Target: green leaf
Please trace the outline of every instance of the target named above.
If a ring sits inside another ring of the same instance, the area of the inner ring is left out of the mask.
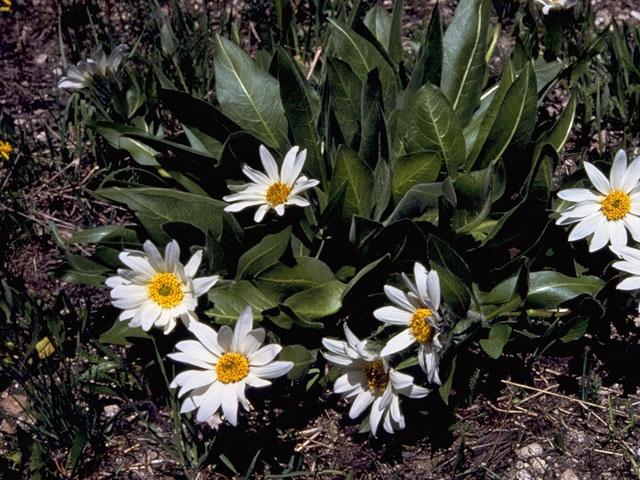
[[[131,342],[126,339],[129,338],[143,338],[148,339],[152,338],[150,335],[143,331],[141,327],[132,328],[128,326],[129,321],[116,321],[112,327],[112,328],[100,335],[99,340],[100,342],[105,344],[120,345],[126,346],[127,345],[131,345]]]
[[[287,122],[280,96],[279,82],[255,64],[253,60],[241,49],[232,42],[219,35],[216,38],[216,52],[214,64],[216,87],[216,95],[223,113],[246,130],[254,135],[270,147],[276,148],[287,143]]]
[[[459,177],[454,183],[458,203],[452,219],[452,226],[457,233],[468,233],[481,224],[490,212],[493,198],[492,193],[494,181],[494,170],[493,166],[489,166],[484,169],[470,172]]]
[[[393,194],[394,202],[398,203],[400,199],[409,189],[418,184],[435,182],[439,174],[441,163],[440,157],[437,153],[431,152],[422,152],[402,156],[398,158],[393,168]]]
[[[479,342],[482,348],[491,358],[496,359],[500,357],[504,347],[508,341],[511,333],[512,328],[508,325],[501,323],[499,323],[492,326],[487,339],[480,339]]]
[[[307,155],[305,165],[305,169],[312,178],[325,179],[326,175],[322,155],[320,151],[320,142],[317,127],[317,117],[319,106],[319,100],[316,94],[300,71],[298,66],[283,47],[277,45],[278,77],[281,97],[286,116],[292,131],[295,143],[302,149],[307,149]]]
[[[392,24],[392,19],[386,9],[380,5],[376,5],[367,12],[364,18],[363,23],[375,37],[384,48],[388,50]]]
[[[127,188],[114,187],[95,190],[95,195],[126,204],[135,214],[149,234],[158,243],[168,243],[171,239],[162,228],[164,224],[171,222],[182,222],[195,226],[204,233],[211,232],[214,237],[218,239],[221,234],[225,203],[205,196],[168,189],[148,187],[134,188]]]
[[[323,262],[315,258],[302,256],[295,258],[296,264],[292,267],[279,263],[264,271],[256,277],[256,284],[262,292],[267,292],[270,297],[281,300],[303,290],[316,287],[336,279],[334,274],[328,266]]]
[[[525,305],[532,308],[553,309],[562,303],[582,295],[594,296],[606,283],[601,279],[594,276],[570,277],[555,271],[540,271],[530,273],[530,286]],[[484,304],[501,304],[508,300],[515,286],[516,277],[512,277],[496,286],[493,290],[482,299]]]
[[[275,307],[277,303],[259,291],[251,282],[244,280],[233,283],[214,287],[208,293],[208,297],[210,301],[214,303],[214,307],[204,312],[207,316],[215,318],[217,323],[222,324],[231,324],[235,322],[240,314],[247,306],[251,306],[253,314],[254,321],[260,321],[263,317],[262,312]]]
[[[341,217],[346,221],[350,221],[352,215],[356,214],[361,216],[368,217],[371,209],[373,181],[373,173],[368,165],[351,149],[345,145],[341,145],[338,149],[335,168],[331,181],[331,186],[329,196],[331,198],[336,195],[345,186],[346,188],[341,213]]]
[[[402,60],[403,51],[402,36],[402,17],[404,0],[395,0],[393,9],[390,29],[388,37],[388,43],[384,44],[387,48],[389,55],[394,62],[398,65]]]
[[[293,295],[285,300],[282,304],[291,308],[298,316],[307,321],[311,321],[318,320],[336,313],[342,306],[341,298],[346,286],[341,282],[334,280],[322,285],[308,289]]]
[[[103,226],[79,231],[74,233],[67,241],[69,243],[100,243],[112,237],[119,237],[131,242],[137,242],[137,236],[133,230],[128,229],[121,225],[107,225]]]
[[[290,380],[300,380],[306,375],[310,366],[317,360],[317,350],[310,350],[301,345],[294,344],[285,346],[280,352],[278,360],[283,361],[289,361],[294,364],[293,368],[287,373],[287,378]]]
[[[437,87],[427,84],[419,89],[413,98],[406,141],[408,150],[412,152],[432,151],[441,155],[450,176],[456,178],[459,168],[463,165],[466,154],[463,132],[457,117],[443,93]]]
[[[359,270],[357,274],[350,280],[342,294],[342,300],[345,300],[350,294],[352,295],[359,290],[361,290],[362,285],[358,285],[366,278],[370,284],[370,280],[380,274],[388,266],[390,259],[390,255],[386,254],[368,264]]]
[[[352,145],[354,138],[359,131],[360,119],[360,100],[362,89],[362,82],[347,63],[339,59],[332,57],[328,57],[327,62],[331,104],[336,116],[337,122],[347,144]]]
[[[565,335],[560,338],[560,342],[566,343],[577,340],[581,339],[587,331],[589,324],[589,319],[585,317],[579,317],[574,320],[572,325]]]
[[[278,263],[290,242],[291,234],[291,228],[290,226],[276,234],[267,235],[256,245],[243,254],[238,261],[238,266],[236,274],[236,280],[255,277],[268,268]]]
[[[448,201],[455,206],[456,202],[456,197],[454,189],[449,177],[443,182],[420,184],[416,185],[408,190],[402,198],[394,210],[383,223],[386,226],[392,223],[405,218],[417,218],[428,212],[437,213],[438,205],[438,198],[443,197]]]
[[[116,129],[104,126],[95,126],[96,131],[114,148],[127,151],[132,157],[137,164],[148,166],[158,166],[159,164],[156,158],[160,152],[140,141],[126,137]]]
[[[387,158],[388,146],[386,127],[383,117],[383,110],[382,87],[378,75],[378,70],[375,69],[368,74],[363,86],[361,98],[361,136],[358,154],[368,165],[373,166],[376,164],[380,157]]]
[[[443,300],[451,309],[455,313],[462,318],[466,318],[471,301],[470,292],[462,281],[445,267],[435,262],[430,266],[438,272]]]
[[[530,64],[527,65],[510,87],[501,105],[496,120],[493,125],[481,152],[478,157],[478,162],[482,169],[498,161],[508,146],[512,145],[518,149],[524,148],[529,141],[535,124],[537,101],[535,74]]]
[[[465,285],[470,286],[472,279],[470,270],[467,264],[459,254],[454,250],[450,244],[431,234],[428,236],[427,257],[431,263],[436,263],[440,265],[462,280]]]
[[[443,58],[441,88],[457,115],[462,126],[467,124],[478,104],[484,78],[488,28],[489,24],[489,9],[491,2],[487,0],[461,0],[458,4],[452,21],[446,30],[443,39]]]
[[[446,381],[440,386],[438,391],[442,399],[447,406],[449,403],[449,396],[452,385],[454,373],[455,372],[457,356],[455,356],[452,361]]]
[[[382,86],[385,106],[389,111],[394,107],[397,91],[396,76],[391,66],[372,44],[356,33],[350,28],[341,22],[330,19],[330,34],[328,51],[332,55],[336,56],[349,64],[358,77],[364,81],[368,74],[377,67]]]
[[[575,92],[571,97],[567,105],[554,126],[548,138],[546,140],[558,153],[562,150],[568,138],[576,116],[577,95]]]

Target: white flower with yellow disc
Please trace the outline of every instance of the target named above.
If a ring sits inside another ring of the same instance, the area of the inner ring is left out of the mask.
[[[558,197],[564,200],[577,203],[561,213],[556,225],[577,224],[569,234],[569,241],[579,240],[593,234],[589,247],[590,252],[597,251],[610,243],[614,246],[627,246],[627,229],[636,241],[640,241],[640,156],[627,166],[627,154],[621,149],[616,155],[610,173],[609,179],[592,164],[585,162],[584,166],[589,179],[597,191],[579,188],[570,188],[558,192]]]
[[[153,326],[163,329],[165,334],[171,332],[177,324],[176,319],[180,317],[187,326],[193,321],[197,322],[197,316],[193,313],[197,305],[197,298],[207,292],[220,278],[216,275],[198,278],[194,278],[202,259],[202,251],[197,251],[184,266],[180,261],[180,248],[175,240],[167,244],[164,258],[150,240],[143,244],[143,251],[125,251],[120,253],[119,258],[130,269],[118,269],[118,275],[108,278],[105,283],[111,290],[110,295],[114,306],[123,310],[119,317],[121,321],[130,320],[129,327],[142,327],[146,332]]]
[[[551,10],[562,10],[571,8],[576,5],[578,0],[535,0],[542,8],[542,13],[547,16]]]
[[[92,56],[94,58],[89,58],[85,61],[81,61],[76,65],[70,65],[67,69],[64,76],[58,81],[58,88],[77,89],[85,88],[90,86],[96,76],[106,77],[109,75],[114,75],[128,52],[128,47],[125,45],[120,45],[114,49],[108,57],[105,53],[101,45],[94,49]]]
[[[239,316],[233,331],[227,326],[222,326],[218,332],[203,323],[194,322],[187,327],[198,339],[179,342],[176,347],[179,352],[167,355],[173,360],[195,366],[200,369],[184,371],[178,374],[170,384],[171,388],[181,387],[178,393],[179,398],[189,391],[179,412],[184,413],[198,409],[196,417],[197,421],[204,422],[214,415],[220,407],[227,420],[233,425],[237,425],[238,402],[249,412],[250,405],[245,395],[246,387],[265,387],[271,384],[270,379],[282,376],[293,368],[293,363],[288,361],[273,361],[283,348],[277,344],[272,344],[261,347],[265,337],[265,329],[252,329],[253,322],[251,308],[247,306]]]
[[[223,200],[230,203],[224,210],[231,212],[238,212],[248,207],[259,206],[254,216],[254,222],[261,222],[268,210],[273,209],[280,217],[284,214],[285,206],[290,205],[305,207],[310,205],[308,200],[298,194],[315,186],[320,182],[300,175],[306,159],[306,149],[298,154],[299,147],[295,146],[290,149],[285,156],[280,173],[278,170],[278,165],[267,149],[262,144],[259,150],[262,164],[266,173],[260,172],[248,166],[243,166],[243,173],[253,182],[238,186],[230,185],[229,189],[237,193],[225,196]]]
[[[375,436],[380,423],[388,434],[405,428],[405,420],[400,407],[399,394],[412,398],[424,398],[431,390],[415,385],[411,376],[392,369],[380,355],[372,353],[367,350],[367,341],[360,341],[345,324],[344,329],[346,341],[325,338],[321,341],[326,350],[323,355],[327,360],[337,366],[343,374],[334,382],[334,392],[348,398],[355,397],[349,412],[349,418],[356,419],[371,405],[369,421],[372,434]]]
[[[416,343],[419,345],[418,352],[418,360],[422,369],[427,375],[429,382],[440,385],[441,381],[438,374],[439,352],[443,349],[439,339],[440,329],[440,321],[438,311],[440,303],[440,286],[438,274],[435,270],[429,272],[419,263],[415,263],[414,268],[415,286],[403,272],[402,276],[410,292],[405,293],[399,289],[389,285],[385,285],[384,289],[386,296],[397,306],[389,306],[380,308],[374,311],[374,317],[388,324],[408,327],[390,339],[381,351],[381,355],[385,356],[399,352]]]

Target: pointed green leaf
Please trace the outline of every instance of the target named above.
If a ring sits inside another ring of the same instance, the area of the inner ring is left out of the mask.
[[[279,263],[264,271],[256,277],[256,285],[264,292],[268,293],[270,297],[281,300],[294,294],[304,290],[322,285],[336,279],[334,274],[328,266],[323,262],[315,258],[302,256],[304,257],[296,257],[296,264],[293,266],[289,266]]]
[[[397,203],[408,190],[417,184],[434,182],[439,175],[441,163],[440,157],[437,153],[431,152],[422,152],[402,156],[398,158],[393,168],[393,193],[394,201]]]
[[[336,164],[334,173],[331,180],[330,197],[333,197],[345,184],[346,188],[341,214],[341,217],[349,222],[352,215],[357,214],[365,217],[369,215],[371,207],[371,201],[373,182],[373,173],[368,165],[351,149],[345,145],[341,145],[338,150],[336,157]]]
[[[285,144],[287,140],[287,122],[283,106],[280,97],[280,90],[278,81],[255,64],[253,60],[241,49],[232,42],[219,35],[216,38],[216,53],[214,63],[216,86],[216,94],[222,111],[232,120],[269,146],[275,148]]]
[[[317,350],[310,350],[301,345],[286,345],[281,351],[278,357],[278,360],[283,361],[288,361],[292,362],[294,366],[287,374],[287,378],[290,380],[299,380],[303,378],[308,371],[310,366],[317,360]]]
[[[488,28],[489,24],[489,8],[492,3],[488,0],[461,0],[458,4],[452,21],[445,32],[443,40],[443,58],[441,87],[442,91],[449,100],[460,121],[463,126],[467,124],[478,104],[484,78]]]
[[[493,325],[489,333],[488,339],[482,339],[479,341],[480,345],[483,349],[491,358],[496,359],[500,357],[504,347],[508,341],[512,328],[508,325],[499,323],[494,325]]]
[[[208,291],[208,299],[215,305],[204,313],[208,316],[215,318],[217,323],[222,324],[233,324],[237,319],[242,311],[249,305],[252,309],[254,321],[260,321],[263,317],[262,312],[276,307],[276,302],[262,293],[251,282],[244,280],[220,286],[216,286]]]
[[[359,129],[360,121],[360,101],[362,89],[362,82],[347,63],[339,59],[332,57],[328,57],[327,62],[327,69],[329,81],[331,104],[335,113],[341,131],[347,144],[351,145],[355,136]]]
[[[340,282],[335,280],[319,286],[311,288],[295,294],[285,300],[283,304],[289,307],[298,315],[305,320],[310,321],[318,320],[338,312],[342,305],[341,298],[346,286]]]
[[[244,278],[251,278],[256,276],[266,269],[278,263],[290,242],[291,234],[291,228],[290,226],[276,234],[267,235],[256,245],[243,254],[238,261],[238,268],[236,274],[236,280]]]
[[[445,164],[449,175],[455,178],[463,165],[466,154],[463,132],[457,117],[443,93],[437,87],[427,84],[415,94],[411,111],[407,136],[407,147],[410,152],[432,151],[440,154]]]
[[[375,37],[383,47],[388,48],[392,23],[392,19],[386,9],[380,5],[376,5],[368,11],[364,18],[363,23]]]

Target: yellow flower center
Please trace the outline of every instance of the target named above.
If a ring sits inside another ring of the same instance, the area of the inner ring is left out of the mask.
[[[428,321],[427,323],[426,317],[434,316],[431,310],[427,308],[422,308],[415,311],[411,319],[409,326],[412,334],[417,341],[421,343],[432,341],[435,333],[434,329]]]
[[[159,305],[164,308],[169,308],[178,306],[182,300],[184,296],[180,283],[176,276],[170,273],[157,273],[149,285],[148,288],[150,298]]]
[[[266,198],[268,203],[273,206],[276,206],[286,202],[291,191],[291,187],[287,185],[280,182],[276,182],[269,187],[266,193]]]
[[[249,371],[249,363],[247,358],[239,353],[233,352],[223,354],[216,365],[216,369],[218,380],[225,384],[238,382],[247,376]]]
[[[363,367],[363,370],[369,389],[375,392],[381,392],[385,390],[389,381],[389,377],[384,368],[382,360],[377,360],[370,362],[366,362]]]
[[[609,193],[602,202],[602,211],[608,220],[618,220],[623,218],[630,210],[630,197],[625,193],[619,190],[614,190]]]
[[[1,140],[0,141],[0,156],[2,156],[5,160],[9,160],[9,155],[12,151],[13,150],[12,146],[8,143]]]

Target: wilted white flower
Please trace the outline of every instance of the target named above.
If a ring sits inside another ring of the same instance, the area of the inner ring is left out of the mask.
[[[223,200],[227,202],[233,202],[224,209],[230,212],[237,212],[249,207],[260,205],[254,216],[254,222],[261,222],[269,209],[273,209],[281,217],[284,213],[286,205],[293,205],[305,207],[310,205],[308,201],[298,194],[315,186],[320,182],[300,176],[306,157],[306,149],[298,154],[299,147],[295,146],[290,149],[285,156],[280,173],[276,162],[267,149],[262,144],[259,150],[262,164],[266,173],[260,172],[248,166],[243,166],[243,173],[253,182],[238,186],[230,185],[229,189],[237,193],[225,196]]]
[[[381,422],[385,431],[392,433],[405,428],[405,421],[400,407],[399,394],[412,398],[423,398],[429,393],[428,389],[413,384],[413,377],[390,368],[381,356],[367,351],[367,342],[359,340],[345,324],[344,328],[346,341],[324,338],[322,342],[327,351],[322,354],[328,361],[338,366],[343,374],[334,382],[334,392],[348,398],[355,397],[349,412],[349,417],[355,419],[371,405],[369,418],[371,431],[374,437]]]
[[[196,322],[190,324],[188,328],[198,339],[179,342],[176,346],[179,352],[167,355],[174,360],[200,368],[179,373],[170,384],[171,388],[181,387],[178,393],[179,398],[189,391],[179,412],[184,413],[198,409],[196,419],[200,422],[205,422],[217,412],[220,407],[228,421],[233,425],[237,425],[238,402],[249,412],[250,405],[245,395],[246,387],[264,387],[271,384],[270,379],[282,376],[293,368],[293,363],[288,361],[273,361],[282,349],[281,345],[271,344],[260,348],[265,338],[265,330],[261,328],[252,330],[252,313],[250,307],[246,307],[239,316],[233,331],[227,326],[222,326],[218,332],[205,324]]]
[[[91,85],[94,76],[106,77],[115,73],[128,51],[127,45],[120,45],[114,49],[108,57],[104,52],[101,45],[93,50],[92,57],[85,61],[81,61],[76,65],[70,65],[67,69],[66,74],[58,81],[58,88],[79,89],[85,88]]]
[[[410,292],[406,293],[390,285],[385,285],[384,289],[386,296],[397,306],[389,306],[380,308],[374,311],[374,316],[379,320],[392,325],[398,325],[408,327],[390,339],[381,351],[381,355],[385,356],[393,354],[403,350],[418,342],[418,356],[419,364],[431,383],[441,384],[438,372],[439,353],[442,348],[439,338],[440,331],[438,310],[440,303],[440,287],[438,273],[434,270],[429,272],[419,263],[415,263],[414,268],[415,286],[403,272],[402,276]]]
[[[558,198],[577,203],[564,211],[556,222],[557,226],[577,223],[569,235],[568,241],[578,240],[593,234],[589,248],[590,252],[599,250],[610,242],[614,246],[623,246],[627,244],[627,229],[636,241],[640,241],[640,157],[637,157],[628,167],[626,153],[621,149],[616,155],[608,179],[594,166],[587,162],[584,163],[586,172],[597,192],[580,188],[570,188],[558,192]]]
[[[542,8],[542,12],[545,16],[552,10],[562,10],[571,8],[577,4],[577,0],[535,0]]]
[[[640,250],[626,246],[611,246],[611,250],[623,260],[613,263],[613,267],[624,272],[633,274],[619,283],[616,288],[620,290],[636,290],[640,289]]]
[[[216,275],[198,278],[194,278],[202,259],[202,251],[197,251],[184,267],[180,261],[180,249],[175,239],[166,245],[164,258],[152,242],[147,240],[143,246],[144,251],[124,251],[119,254],[119,259],[132,270],[118,269],[118,275],[108,278],[105,283],[111,290],[110,295],[114,306],[123,310],[119,317],[120,321],[131,320],[128,326],[135,327],[141,326],[146,332],[153,326],[164,329],[166,335],[176,327],[176,318],[180,317],[187,326],[198,319],[194,313],[197,303],[196,298],[207,292],[220,278]]]

